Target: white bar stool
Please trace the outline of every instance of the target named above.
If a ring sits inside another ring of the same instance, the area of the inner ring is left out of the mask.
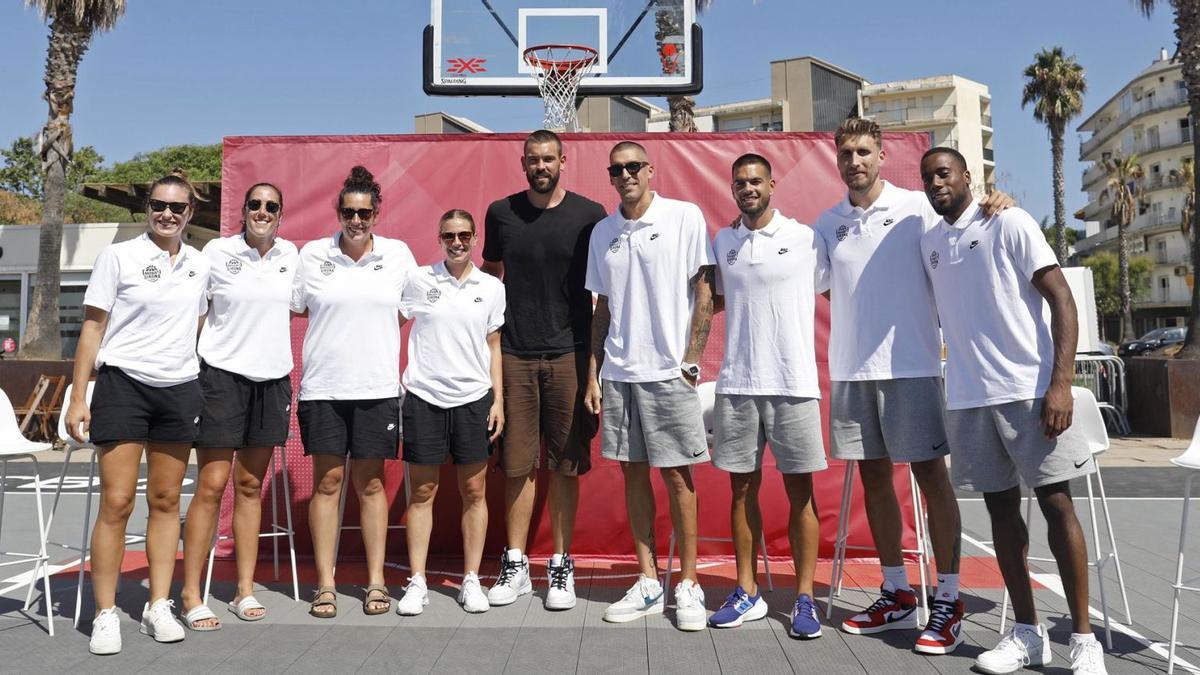
[[[1084,387],[1073,386],[1073,422],[1083,434],[1091,452],[1092,460],[1095,464],[1095,476],[1108,539],[1109,551],[1104,553],[1100,539],[1095,497],[1092,484],[1093,475],[1086,476],[1089,511],[1094,553],[1094,559],[1087,564],[1096,569],[1101,598],[1107,648],[1113,650],[1109,616],[1104,581],[1104,570],[1110,562],[1114,564],[1124,607],[1126,623],[1132,623],[1127,594],[1101,473],[1097,457],[1108,449],[1109,441],[1103,416],[1092,392]],[[1010,598],[1006,587],[1002,607],[999,631],[1004,634]],[[1033,490],[1027,490],[1025,519],[1028,526],[1031,520],[1034,497]],[[1050,563],[1057,562],[1052,558],[1029,557],[1028,560]]]
[[[54,637],[53,610],[49,572],[49,557],[46,550],[46,537],[48,525],[44,518],[39,464],[34,453],[52,449],[52,444],[29,441],[21,434],[13,407],[6,394],[0,393],[0,527],[3,523],[3,507],[9,460],[26,457],[33,462],[34,474],[33,478],[38,524],[39,548],[37,553],[0,551],[0,557],[16,559],[0,562],[0,567],[25,564],[33,564],[33,569],[30,575],[24,611],[28,611],[32,603],[32,594],[40,572],[44,587],[44,601],[49,635]]]
[[[300,602],[291,505],[291,494],[285,447],[277,447],[272,450],[272,456],[268,469],[268,474],[271,478],[270,482],[271,504],[271,526],[269,530],[258,535],[259,539],[270,538],[273,545],[274,581],[279,581],[279,538],[286,537],[288,541],[294,601]],[[224,506],[224,498],[218,509],[217,530],[208,559],[203,599],[206,604],[209,598],[216,547],[219,541],[231,539],[233,535],[220,535],[219,529]],[[280,526],[278,516],[278,494],[274,471],[278,460],[283,484],[285,525]],[[232,480],[232,470],[228,481]]]
[[[339,499],[338,516],[338,529],[334,552],[334,570],[336,566],[342,533],[347,530],[362,530],[361,525],[344,525],[344,516],[347,493],[353,489],[350,477],[350,470],[351,458],[347,456],[344,466],[343,477]],[[405,499],[405,509],[409,503],[411,495],[411,487],[408,472],[408,466],[406,462],[402,462],[403,478],[402,477]],[[387,525],[387,531],[402,529],[406,529],[406,525],[402,524]]]
[[[55,546],[69,550],[77,551],[80,555],[73,625],[77,628],[79,623],[86,566],[89,557],[92,508],[92,497],[95,492],[96,458],[96,448],[89,443],[80,444],[69,435],[66,425],[66,414],[73,386],[69,384],[65,389],[63,410],[60,414],[58,424],[58,436],[65,444],[63,465],[59,475],[54,498],[47,523],[47,540],[64,486],[72,454],[81,449],[89,449],[92,453],[89,463],[89,472],[87,482],[83,485],[87,489],[84,508],[83,529],[79,546],[60,542],[47,541],[47,546]],[[127,532],[125,536],[125,546],[143,543],[147,540],[144,532]],[[95,381],[89,381],[85,395],[85,401],[90,405],[95,385]],[[118,575],[116,592],[120,593],[121,579]]]
[[[1187,579],[1183,579],[1184,565],[1184,555],[1186,540],[1192,481],[1200,469],[1200,420],[1198,420],[1191,443],[1182,455],[1171,460],[1173,464],[1188,471],[1185,483],[1175,580],[1172,585],[1174,592],[1172,615],[1172,624],[1168,656],[1168,675],[1174,672],[1175,654],[1178,643],[1178,622],[1180,606],[1180,595],[1182,591],[1200,592],[1200,576]]]
[[[831,620],[834,598],[840,596],[847,550],[876,551],[874,547],[849,545],[849,520],[854,484],[853,477],[858,460],[847,460],[845,470],[835,547],[826,612],[826,621]],[[930,577],[937,575],[930,569],[932,564],[926,513],[918,485],[910,467],[908,474],[911,500],[913,505],[913,520],[917,548],[901,550],[902,555],[916,556],[919,573],[921,591],[918,603],[920,623],[924,624],[926,619]]]

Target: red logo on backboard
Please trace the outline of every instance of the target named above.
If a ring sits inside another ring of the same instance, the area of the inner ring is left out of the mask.
[[[452,58],[447,60],[450,67],[446,70],[448,74],[473,74],[486,72],[487,70],[484,66],[487,60],[482,58],[468,58],[464,59],[458,58]]]

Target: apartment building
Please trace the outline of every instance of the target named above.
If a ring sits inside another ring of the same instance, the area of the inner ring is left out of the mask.
[[[1191,289],[1195,281],[1186,241],[1180,228],[1187,187],[1180,178],[1180,167],[1193,161],[1193,124],[1189,117],[1186,87],[1182,77],[1182,64],[1161,50],[1158,58],[1091,113],[1077,129],[1090,135],[1080,146],[1080,162],[1090,162],[1081,175],[1081,190],[1087,194],[1088,203],[1074,215],[1085,222],[1086,237],[1075,244],[1081,259],[1100,251],[1115,251],[1118,228],[1110,222],[1112,203],[1107,187],[1108,177],[1104,165],[1106,159],[1136,155],[1145,175],[1137,186],[1141,195],[1137,216],[1130,228],[1130,252],[1150,256],[1154,263],[1150,289],[1139,289],[1134,298],[1134,333],[1141,334],[1155,327],[1183,325],[1190,305]]]

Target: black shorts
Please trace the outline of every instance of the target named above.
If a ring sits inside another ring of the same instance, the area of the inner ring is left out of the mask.
[[[441,465],[449,455],[457,465],[486,462],[492,451],[487,424],[488,414],[494,400],[493,392],[489,392],[479,400],[452,408],[442,408],[425,401],[410,392],[405,396],[402,410],[404,433],[404,460],[413,464],[428,465]]]
[[[162,443],[193,443],[197,435],[203,400],[199,383],[195,380],[167,387],[155,387],[136,381],[117,367],[103,366],[99,369],[91,404],[90,441],[96,445],[106,445],[124,441],[140,441]]]
[[[282,446],[288,438],[292,391],[290,376],[266,381],[255,381],[238,374],[208,365],[201,362],[199,380],[204,400],[198,437],[195,444],[196,448],[220,448],[273,447]]]
[[[298,402],[297,415],[305,455],[325,455],[348,456],[353,459],[397,459],[400,438],[399,421],[399,397],[379,399],[345,400],[302,400]]]

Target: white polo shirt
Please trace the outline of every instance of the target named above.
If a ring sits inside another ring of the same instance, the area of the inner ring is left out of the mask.
[[[200,252],[183,243],[173,265],[168,253],[153,243],[147,232],[139,237],[111,245],[102,250],[95,262],[82,304],[109,312],[109,317],[96,360],[96,366],[107,365],[119,368],[134,379],[149,386],[166,387],[181,384],[198,378],[199,366],[196,351],[196,330],[207,305],[206,292],[209,276],[209,264]]]
[[[246,243],[244,233],[211,240],[202,251],[211,266],[208,290],[209,308],[197,349],[200,358],[211,366],[241,375],[253,381],[263,381],[281,378],[289,374],[293,367],[291,344],[289,304],[299,256],[296,245],[278,237],[265,257]]]
[[[462,284],[448,272],[445,262],[417,269],[410,277],[402,295],[401,312],[413,322],[409,337],[407,365],[402,377],[405,390],[440,408],[452,408],[479,400],[491,389],[491,353],[487,343],[488,335],[503,326],[506,302],[504,285],[497,279],[473,266]]]
[[[410,249],[402,241],[373,235],[373,249],[356,262],[340,251],[340,231],[330,237],[309,242],[300,250],[300,266],[293,286],[291,309],[296,312],[309,311],[308,324],[303,347],[303,367],[299,400],[358,400],[389,398],[399,396],[399,366],[400,344],[399,313],[401,296],[408,274],[417,267]]]
[[[810,228],[775,211],[770,222],[760,230],[751,230],[742,222],[737,228],[725,227],[718,231],[713,246],[716,257],[717,292],[725,296],[725,354],[716,385],[716,393],[820,398],[814,346],[815,295],[828,287],[827,257],[823,239]]]
[[[1035,220],[1020,208],[1009,208],[987,219],[974,201],[953,226],[943,220],[921,240],[926,272],[931,280],[948,349],[946,390],[948,410],[971,408],[1042,397],[1048,387],[1054,359],[1048,304],[1030,281],[1036,271],[1059,263]]]
[[[825,242],[830,261],[831,324],[828,345],[830,379],[836,381],[873,380],[940,376],[941,341],[931,288],[921,266],[921,236],[940,220],[923,193],[902,189],[883,181],[883,192],[867,210],[854,206],[846,199],[823,213],[814,227]]]
[[[595,225],[591,236],[585,285],[588,290],[608,297],[611,320],[600,377],[622,382],[645,382],[662,381],[679,377],[687,346],[694,298],[691,280],[702,266],[715,264],[702,212],[695,204],[662,197],[654,193],[650,206],[639,220],[627,220],[619,209]]]

